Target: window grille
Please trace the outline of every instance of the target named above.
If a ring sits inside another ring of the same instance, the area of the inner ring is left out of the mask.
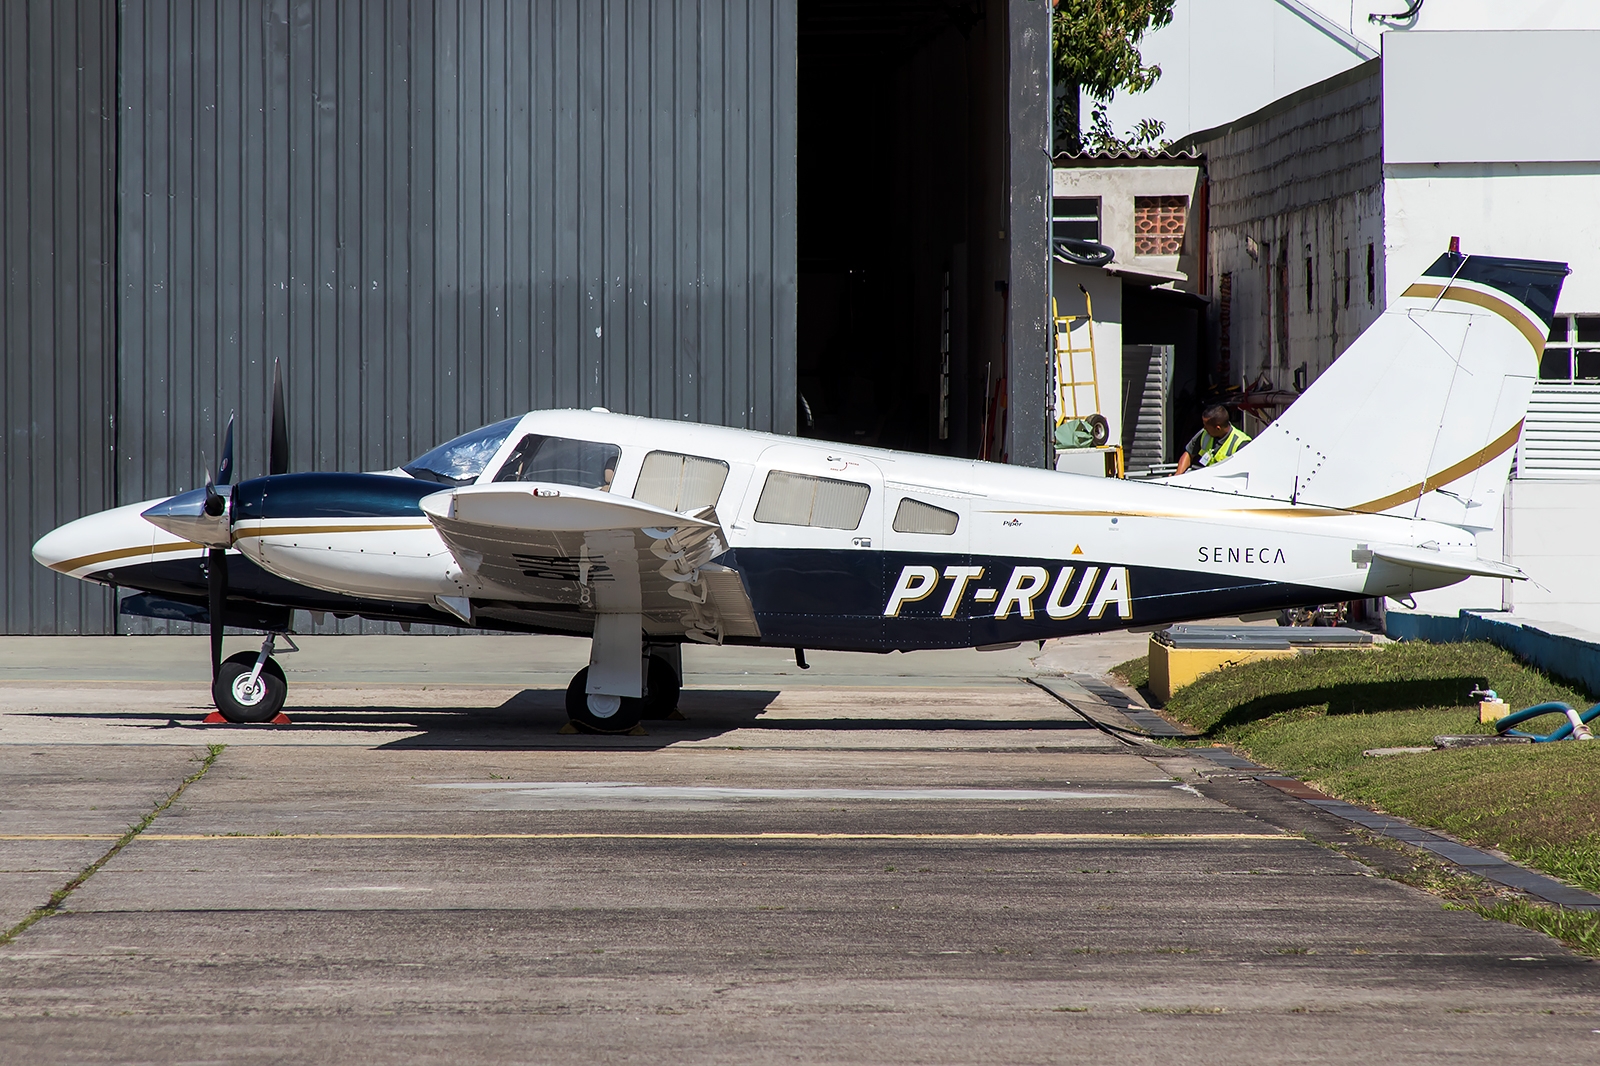
[[[1189,200],[1187,196],[1146,196],[1134,198],[1135,212],[1135,255],[1178,255],[1182,251]]]

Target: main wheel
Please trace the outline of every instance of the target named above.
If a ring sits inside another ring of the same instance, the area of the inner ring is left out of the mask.
[[[681,689],[681,679],[666,658],[652,655],[649,660],[646,691],[642,716],[645,720],[659,720],[668,718],[677,707]]]
[[[258,656],[252,652],[240,652],[223,661],[212,687],[213,703],[226,720],[233,723],[259,723],[271,721],[282,709],[286,698],[287,684],[283,671],[273,658],[268,658],[254,684],[249,682]]]
[[[1107,419],[1099,413],[1089,415],[1087,421],[1090,427],[1092,443],[1095,447],[1103,446],[1108,442],[1110,428]]]
[[[572,722],[582,730],[595,733],[617,734],[630,732],[639,723],[644,711],[644,699],[637,698],[587,694],[586,690],[588,667],[577,673],[569,684],[565,697],[566,710]]]

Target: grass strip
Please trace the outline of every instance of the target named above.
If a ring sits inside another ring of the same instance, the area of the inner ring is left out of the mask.
[[[1487,643],[1435,645],[1411,641],[1360,651],[1321,651],[1230,667],[1205,675],[1174,694],[1164,713],[1203,732],[1199,743],[1231,745],[1262,765],[1295,775],[1348,802],[1400,815],[1478,846],[1500,849],[1520,862],[1595,893],[1600,888],[1600,741],[1433,751],[1385,758],[1363,757],[1363,750],[1387,747],[1431,747],[1434,734],[1492,734],[1493,726],[1478,723],[1472,688],[1494,687],[1513,709],[1553,700],[1584,708],[1594,701],[1588,693],[1521,663],[1504,650]],[[1542,931],[1585,953],[1600,954],[1600,916],[1540,905],[1507,893],[1468,899],[1446,885],[1411,881],[1482,915]],[[1116,666],[1111,672],[1136,689],[1148,684],[1148,659],[1142,657]]]
[[[1445,908],[1470,911],[1485,919],[1507,922],[1544,934],[1585,955],[1600,957],[1600,913],[1572,910],[1535,902],[1508,889],[1456,868],[1431,855],[1413,850],[1398,842],[1370,833],[1360,833],[1370,845],[1407,854],[1411,864],[1411,870],[1398,873],[1378,871],[1381,875],[1443,898]],[[1346,852],[1347,857],[1359,862],[1361,857]]]
[[[52,894],[47,902],[0,935],[0,946],[7,945],[36,923],[60,911],[66,900],[80,887],[153,823],[156,818],[173,804],[189,786],[205,775],[226,747],[221,744],[211,744],[199,768],[183,780],[175,790],[118,838],[107,851]]]

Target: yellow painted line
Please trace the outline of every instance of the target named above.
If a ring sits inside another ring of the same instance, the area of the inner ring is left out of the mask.
[[[139,840],[177,842],[219,842],[237,840],[316,840],[323,841],[364,840],[424,841],[435,840],[498,840],[699,841],[875,841],[938,842],[969,841],[1022,842],[1208,841],[1294,840],[1299,838],[1283,833],[978,833],[857,833],[827,832],[667,833],[554,832],[550,833],[347,833],[155,834],[141,833]],[[0,841],[119,840],[114,834],[24,834],[0,836]]]

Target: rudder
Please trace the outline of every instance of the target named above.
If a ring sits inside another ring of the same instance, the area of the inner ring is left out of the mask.
[[[1567,266],[1562,263],[1446,253],[1397,299],[1277,420],[1228,462],[1171,479],[1174,485],[1374,513],[1389,512],[1487,529],[1498,523],[1499,503]]]

